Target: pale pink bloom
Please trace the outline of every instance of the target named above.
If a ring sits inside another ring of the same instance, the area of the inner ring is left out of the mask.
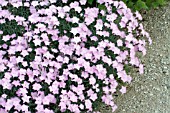
[[[97,0],[98,3],[102,4],[106,1],[103,0]]]
[[[105,11],[103,10],[100,11],[100,12],[102,15],[103,17],[105,15]],[[106,22],[105,24],[107,24]]]
[[[26,7],[30,7],[30,3],[28,2],[24,2],[24,6]]]
[[[142,74],[144,73],[144,67],[141,63],[139,66],[139,73]]]
[[[44,109],[43,105],[39,104],[38,103],[35,109],[39,112],[43,112],[44,110]]]
[[[43,105],[49,105],[50,103],[50,101],[47,96],[42,99]]]
[[[63,112],[67,109],[66,104],[65,102],[60,102],[58,106],[59,106],[62,112]]]
[[[0,35],[3,34],[3,31],[0,30]]]
[[[75,36],[78,32],[79,33],[77,28],[72,28],[70,32],[74,34]]]
[[[115,53],[116,54],[120,54],[120,49],[116,47],[113,49],[114,54]]]
[[[142,20],[142,18],[141,14],[137,11],[135,13],[136,17],[140,20]]]
[[[30,102],[29,98],[30,100],[30,96],[24,95],[22,98],[23,102],[25,102],[29,103]]]
[[[92,57],[92,53],[87,53],[83,56],[87,59],[91,59]]]
[[[89,38],[92,39],[90,40],[96,41],[99,39],[95,36],[93,36]]]
[[[2,47],[5,49],[7,49],[8,45],[7,44],[3,44]]]
[[[44,98],[48,98],[46,99],[50,100],[50,103],[54,103],[55,104],[56,103],[56,99],[54,95],[50,94],[49,94]],[[44,103],[44,100],[43,101]]]
[[[80,109],[84,109],[84,105],[82,104],[80,104],[79,107]]]
[[[69,96],[71,101],[73,102],[77,102],[78,101],[78,97],[73,93],[69,91],[68,93],[68,97]]]
[[[131,76],[127,76],[127,81],[129,84],[132,80],[132,77]]]
[[[122,94],[126,93],[126,87],[122,86],[122,89],[121,87],[120,91]]]
[[[108,15],[107,14],[106,18],[108,21],[113,22],[115,20],[117,19],[115,18],[119,17],[117,15],[113,13],[114,14]]]
[[[98,19],[96,25],[94,26],[96,29],[97,30],[102,30],[103,26],[103,21],[100,19]]]
[[[36,83],[33,85],[33,89],[37,91],[39,91],[42,87],[40,84]]]
[[[96,80],[92,75],[89,79],[90,84],[93,85],[96,83]]]
[[[59,90],[58,85],[54,85],[49,87],[50,91],[54,94],[58,94],[59,92]]]
[[[80,0],[80,4],[83,5],[85,5],[87,1],[88,0]]]
[[[81,42],[81,38],[80,37],[76,37],[76,36],[71,40],[74,42],[77,44],[77,43]]]
[[[4,104],[5,110],[10,110],[14,105],[14,101],[11,100],[13,99],[8,99],[5,105]]]
[[[97,94],[95,93],[91,95],[90,98],[93,102],[94,101],[97,99]]]
[[[24,60],[22,64],[24,67],[28,66],[28,63],[25,61]]]
[[[80,6],[78,6],[74,8],[76,12],[77,11],[79,14],[82,10],[82,8]]]
[[[116,112],[114,111],[118,108],[115,104],[112,108],[112,112]]]
[[[117,56],[116,59],[119,63],[122,63],[123,59],[121,58],[123,57]]]
[[[35,102],[38,106],[38,104],[42,104],[43,99],[41,98],[43,97],[37,97],[35,98]]]
[[[64,6],[63,8],[64,12],[69,12],[70,11],[70,7],[68,6]]]
[[[149,36],[148,38],[149,43],[151,46],[152,42],[152,40]]]
[[[123,69],[123,64],[119,63],[118,63],[116,68],[118,72],[119,71],[122,71]]]
[[[126,40],[129,42],[131,42],[133,40],[133,36],[134,35],[130,34],[126,36]]]
[[[39,5],[38,1],[33,1],[32,0],[31,5],[35,7],[35,6]]]
[[[29,83],[25,81],[22,85],[23,87],[28,89],[29,87]]]
[[[55,113],[53,111],[46,108],[44,110],[45,113]]]
[[[48,0],[52,3],[56,3],[56,0]]]
[[[36,47],[38,44],[40,46],[42,41],[40,39],[36,39],[33,41]]]
[[[125,24],[129,21],[127,17],[123,16],[125,17],[122,17],[121,22],[122,20]]]
[[[74,16],[72,19],[72,23],[78,23],[79,22],[79,18],[78,18]]]
[[[119,46],[123,46],[123,41],[119,39],[117,41],[117,45]]]
[[[89,76],[90,75],[86,72],[82,72],[82,75],[80,75],[84,78],[88,78]]]
[[[85,100],[85,106],[88,110],[92,111],[92,104],[90,100]]]
[[[4,36],[3,35],[2,40],[4,40],[5,42],[9,40],[10,40],[11,37],[8,35]]]
[[[85,100],[85,97],[82,93],[81,95],[80,93],[79,98],[81,101]]]
[[[67,3],[68,0],[62,0],[63,3]]]
[[[3,64],[1,64],[0,67],[0,72],[6,71],[4,70],[7,69],[5,65]]]
[[[0,99],[1,106],[5,107],[6,101],[4,98],[4,93]],[[5,96],[5,98],[6,98],[6,97]]]
[[[24,57],[29,54],[27,50],[22,50],[21,55],[23,55],[23,57]]]

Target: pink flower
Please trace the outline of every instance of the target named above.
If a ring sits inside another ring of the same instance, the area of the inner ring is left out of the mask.
[[[96,83],[96,80],[92,75],[89,79],[90,84],[93,85]]]
[[[43,112],[44,110],[44,109],[43,105],[37,104],[36,109],[38,112]]]
[[[43,101],[43,105],[49,105],[50,103],[50,99],[49,101],[48,97],[44,97],[42,103]]]
[[[56,0],[48,0],[52,3],[56,3]]]
[[[78,18],[74,16],[72,19],[72,23],[78,23],[79,22],[79,18]]]
[[[115,20],[117,19],[115,18],[119,17],[117,15],[113,13],[114,14],[108,15],[107,14],[106,18],[108,21],[113,22]]]
[[[91,111],[92,109],[92,104],[90,100],[85,100],[85,107],[89,110]]]
[[[118,108],[115,104],[112,108],[112,112],[116,112],[114,111]]]
[[[58,106],[59,106],[62,112],[63,112],[67,109],[66,104],[65,102],[60,102]]]
[[[120,91],[122,94],[126,93],[126,87],[122,86],[122,89],[121,87]]]
[[[140,74],[143,74],[144,72],[144,67],[141,63],[139,66],[139,70]]]
[[[68,0],[62,0],[63,3],[67,3]]]
[[[119,46],[123,46],[123,44],[122,40],[118,39],[117,42],[118,47]]]
[[[96,93],[95,93],[91,95],[90,98],[93,102],[94,101],[98,98]]]
[[[104,2],[104,0],[97,0],[98,3],[103,4]]]
[[[80,0],[80,4],[83,5],[85,5],[87,1],[88,0]]]
[[[77,28],[72,28],[70,32],[74,34],[75,36],[78,32],[79,33]]]
[[[33,89],[37,91],[39,91],[42,87],[40,84],[36,83],[33,85]]]
[[[24,95],[22,98],[23,102],[25,102],[29,103],[30,102],[29,98],[30,100],[30,96]]]
[[[96,41],[99,39],[95,36],[93,36],[89,38],[92,39],[90,40]]]
[[[103,22],[100,18],[99,20],[98,18],[97,23],[94,27],[97,29],[95,30],[102,30],[103,26]]]
[[[20,86],[20,82],[15,80],[11,83],[15,86]]]
[[[129,42],[131,42],[133,40],[133,36],[134,35],[130,34],[126,36],[126,40]]]
[[[25,57],[27,54],[28,56],[28,51],[24,50],[22,50],[21,55],[23,55]]]
[[[82,104],[80,104],[79,107],[80,109],[84,109],[84,105]]]
[[[53,111],[46,108],[44,110],[45,113],[55,113]]]
[[[42,41],[40,39],[36,39],[33,41],[36,47],[38,44],[40,46]]]
[[[142,20],[142,18],[141,14],[137,11],[135,13],[136,17],[140,20]]]
[[[68,94],[69,98],[70,96],[70,101],[75,102],[79,101],[78,100],[78,98],[73,92],[69,91]]]
[[[3,31],[0,30],[0,35],[3,34]]]

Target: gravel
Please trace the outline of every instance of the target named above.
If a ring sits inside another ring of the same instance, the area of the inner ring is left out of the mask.
[[[126,94],[120,96],[115,99],[116,103],[118,106],[118,108],[115,113],[170,113],[170,2],[167,6],[154,10],[149,11],[147,14],[143,14],[143,16],[145,21],[143,22],[145,27],[150,34],[152,39],[153,43],[151,46],[147,47],[147,55],[142,58],[142,62],[144,63],[145,67],[145,71],[143,75],[139,75],[139,73],[134,70],[133,70],[131,74],[134,78],[133,81],[128,88],[128,90]],[[105,110],[101,112],[104,113],[111,113],[111,111],[107,110]]]

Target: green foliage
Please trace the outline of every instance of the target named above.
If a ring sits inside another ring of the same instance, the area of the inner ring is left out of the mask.
[[[136,10],[141,11],[139,10],[145,9],[143,10],[148,10],[152,8],[154,8],[165,5],[167,1],[168,0],[123,0],[123,2],[125,2],[127,6],[135,11]]]
[[[6,23],[0,24],[0,30],[2,30],[4,35],[10,35],[15,34],[19,36],[23,34],[25,30],[26,29],[22,26],[17,24],[18,23],[14,20],[8,21],[10,20],[6,19]]]
[[[88,0],[88,3],[91,4],[92,4],[94,0]]]

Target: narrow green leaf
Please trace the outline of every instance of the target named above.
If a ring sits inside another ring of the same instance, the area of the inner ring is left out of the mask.
[[[144,9],[148,9],[147,5],[146,4],[146,3],[141,0],[139,0],[136,2],[135,9],[139,10]]]
[[[165,0],[156,0],[156,2],[160,5],[164,5],[166,3]]]
[[[88,0],[88,2],[91,6],[94,0]]]
[[[98,7],[100,10],[106,10],[107,9],[105,5],[103,5],[99,4]]]

